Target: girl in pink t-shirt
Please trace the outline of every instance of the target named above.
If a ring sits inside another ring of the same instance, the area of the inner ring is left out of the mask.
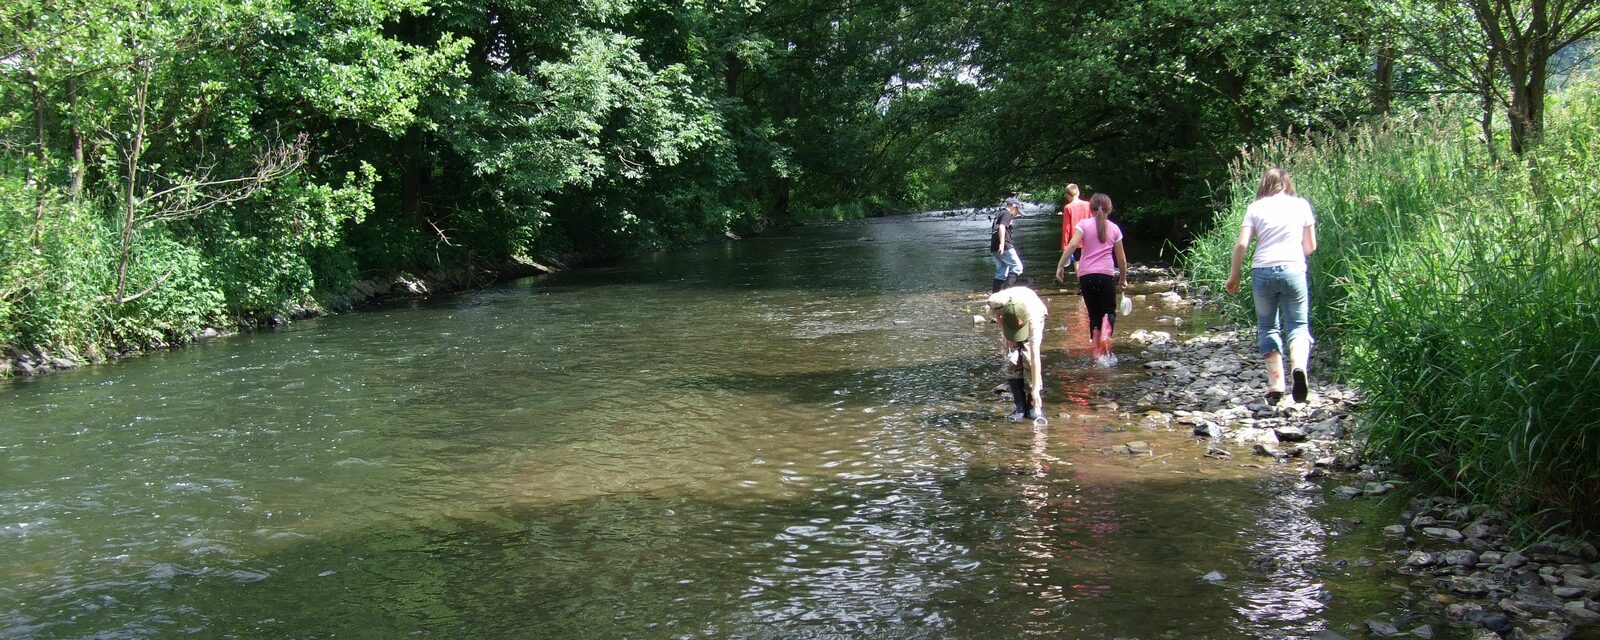
[[[1090,199],[1090,207],[1093,217],[1082,221],[1074,228],[1072,238],[1064,249],[1056,274],[1057,283],[1064,279],[1064,266],[1068,256],[1081,245],[1083,250],[1077,266],[1080,290],[1088,311],[1089,333],[1095,361],[1104,366],[1115,364],[1115,357],[1112,353],[1112,334],[1114,329],[1118,292],[1127,285],[1127,262],[1122,240],[1123,234],[1118,226],[1107,219],[1113,208],[1112,200],[1104,193],[1097,193]]]

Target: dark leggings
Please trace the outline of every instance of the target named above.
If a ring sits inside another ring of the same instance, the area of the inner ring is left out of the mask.
[[[1079,277],[1080,292],[1085,302],[1088,312],[1088,321],[1091,334],[1099,332],[1101,328],[1101,318],[1108,318],[1112,328],[1115,324],[1116,293],[1114,276],[1105,274],[1089,274]]]

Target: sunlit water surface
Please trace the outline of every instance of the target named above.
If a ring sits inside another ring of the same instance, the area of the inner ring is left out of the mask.
[[[1211,461],[1185,433],[1138,432],[1136,407],[1108,404],[1144,376],[1131,344],[1119,369],[1090,368],[1075,288],[1044,287],[1054,318],[1046,348],[1048,428],[1005,423],[994,327],[972,322],[990,278],[984,221],[928,217],[797,229],[352,314],[0,387],[0,636],[28,638],[231,637],[451,637],[1292,638],[1354,623],[1395,603],[1382,578],[1332,567],[1335,560],[1374,554],[1371,526],[1349,526],[1351,505],[1324,506],[1321,491],[1261,460]],[[1033,274],[1047,273],[1059,252],[1059,217],[1023,219],[1018,233]],[[1190,317],[1177,329],[1143,308],[1119,327],[1204,332],[1207,318]],[[1137,458],[1111,452],[1133,438],[1151,442],[1158,455]]]

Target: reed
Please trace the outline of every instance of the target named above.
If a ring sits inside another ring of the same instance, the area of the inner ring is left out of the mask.
[[[1394,118],[1335,137],[1283,137],[1248,152],[1234,168],[1229,205],[1217,213],[1215,224],[1184,256],[1194,282],[1220,293],[1237,228],[1262,170],[1273,163],[1286,167],[1317,212],[1320,250],[1311,260],[1314,331],[1321,354],[1338,362],[1338,373],[1364,390],[1370,452],[1387,457],[1422,478],[1470,497],[1588,526],[1600,525],[1600,207],[1600,114],[1600,88],[1588,81],[1555,96],[1544,143],[1520,161],[1493,163],[1465,111],[1442,104],[1425,115]],[[1253,325],[1247,294],[1225,301],[1229,315]]]

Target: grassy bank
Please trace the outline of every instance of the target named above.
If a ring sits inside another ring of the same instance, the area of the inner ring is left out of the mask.
[[[1185,257],[1194,281],[1220,292],[1237,227],[1264,166],[1286,166],[1317,212],[1320,250],[1311,260],[1314,329],[1320,351],[1365,392],[1372,426],[1370,447],[1422,478],[1482,500],[1507,504],[1541,524],[1568,521],[1594,528],[1600,519],[1600,295],[1600,87],[1589,81],[1555,95],[1544,143],[1521,161],[1492,162],[1467,113],[1443,106],[1426,115],[1397,118],[1333,138],[1281,140],[1251,151],[1233,172],[1230,204]],[[1230,315],[1253,324],[1247,292],[1226,302]]]

